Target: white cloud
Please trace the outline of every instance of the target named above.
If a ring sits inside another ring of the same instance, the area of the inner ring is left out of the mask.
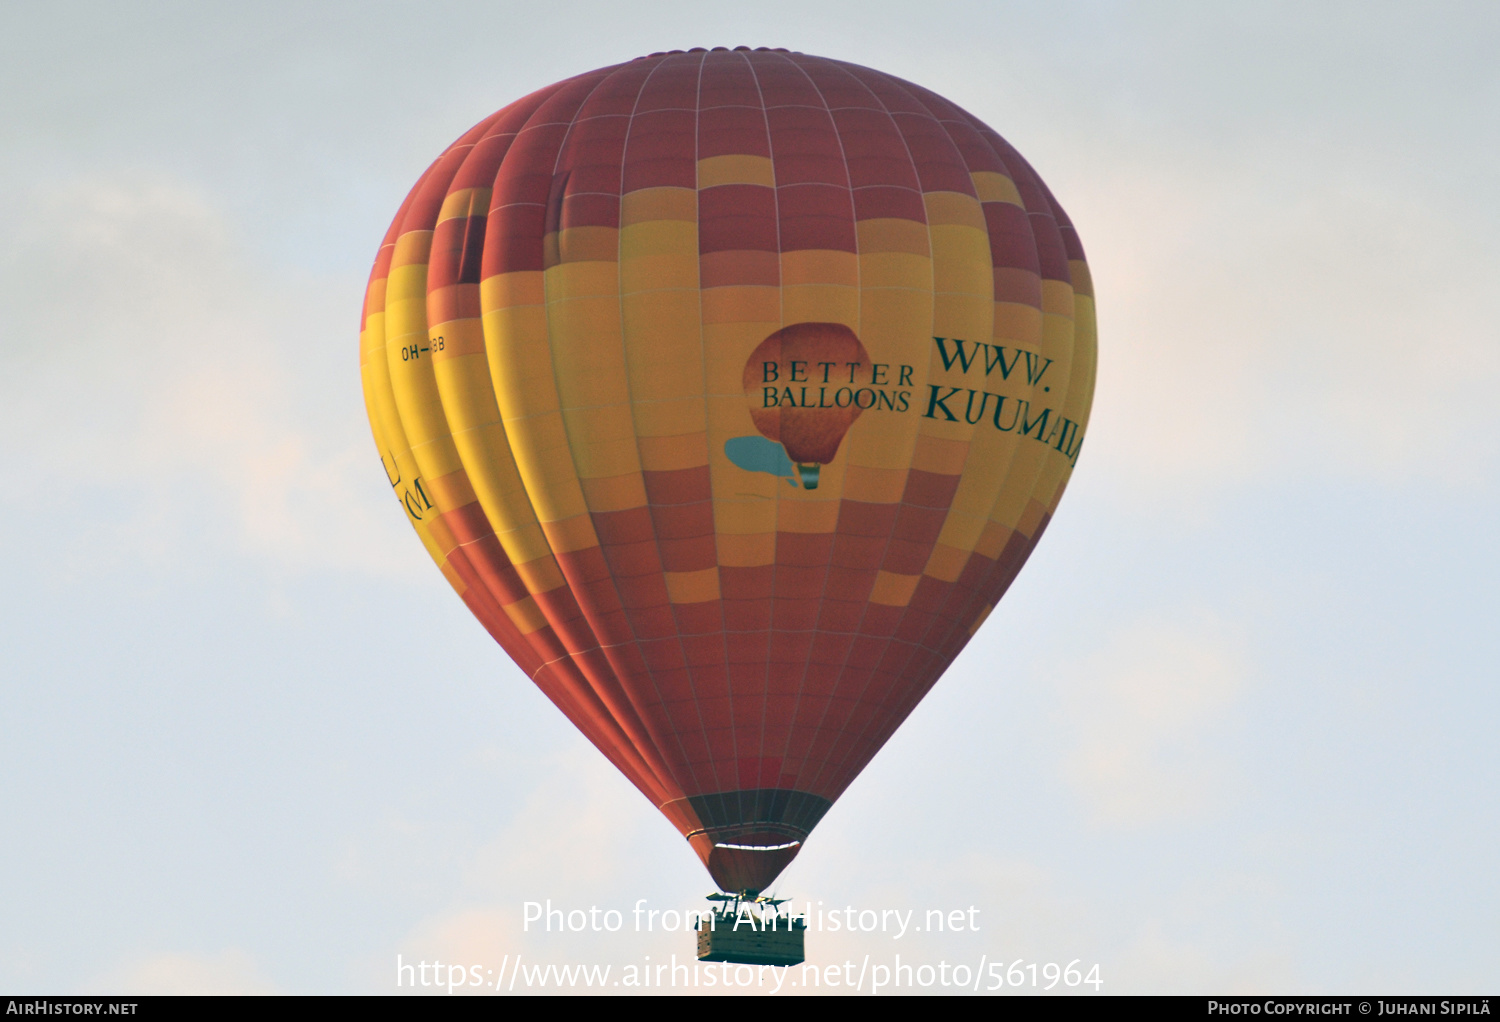
[[[687,844],[645,798],[635,791],[598,752],[579,741],[541,761],[518,766],[504,746],[491,749],[474,767],[507,774],[522,768],[537,778],[523,801],[507,812],[501,791],[495,805],[475,804],[474,820],[487,820],[502,813],[495,826],[474,828],[483,835],[478,841],[436,831],[429,825],[389,819],[385,832],[370,835],[346,852],[341,879],[367,887],[396,884],[415,874],[438,871],[453,879],[440,889],[425,893],[426,904],[443,905],[417,919],[389,952],[362,963],[362,983],[373,992],[394,991],[396,954],[406,963],[440,962],[479,967],[487,982],[520,953],[528,963],[610,964],[617,970],[646,956],[691,958],[694,936],[686,931],[636,933],[632,910],[639,897],[656,909],[702,908],[701,894],[712,884]],[[624,920],[614,933],[594,929],[603,918],[592,916],[584,932],[523,924],[526,903],[548,904],[562,913],[617,910]],[[475,993],[473,972],[454,976],[455,992]],[[390,861],[391,829],[397,830],[400,861]],[[674,880],[677,890],[661,886],[664,876]]]
[[[474,908],[433,916],[420,923],[402,943],[394,959],[386,968],[385,983],[380,983],[376,968],[371,970],[375,990],[430,994],[437,992],[472,994],[484,993],[487,985],[493,988],[495,976],[523,952],[523,943],[517,939],[515,912],[495,908]]]
[[[1497,452],[1497,411],[1489,396],[1500,383],[1500,358],[1491,327],[1500,257],[1459,203],[1390,173],[1375,153],[1287,147],[1266,153],[1151,152],[1149,161],[1120,144],[1108,173],[1075,179],[1071,207],[1094,267],[1101,327],[1099,389],[1090,434],[1091,458],[1149,500],[1179,501],[1216,488],[1298,475],[1357,478],[1388,484],[1421,479],[1463,486],[1490,473]]]
[[[183,557],[205,536],[216,540],[226,532],[241,551],[293,570],[313,565],[389,573],[411,563],[417,540],[402,534],[398,510],[384,504],[378,461],[363,426],[353,326],[359,294],[321,294],[319,281],[278,279],[258,272],[206,195],[177,183],[155,179],[80,179],[36,191],[11,233],[4,286],[4,353],[13,368],[2,388],[14,412],[6,426],[34,484],[55,499],[107,499],[92,547],[116,548],[123,543],[148,557]],[[337,297],[353,307],[331,314]]]
[[[252,995],[277,993],[276,989],[249,954],[236,949],[228,949],[215,955],[164,953],[132,961],[110,970],[92,982],[85,985],[86,989],[113,994],[140,995]]]
[[[1200,811],[1227,796],[1226,768],[1214,751],[1215,731],[1238,696],[1248,673],[1240,643],[1228,627],[1208,616],[1194,616],[1185,620],[1143,619],[1120,631],[1101,649],[1059,671],[1065,722],[1073,738],[1065,770],[1073,786],[1100,823],[1134,827]]]
[[[1265,946],[1232,957],[1216,953],[1202,943],[1182,935],[1168,933],[1162,920],[1150,917],[1111,964],[1111,980],[1105,992],[1167,994],[1218,994],[1228,996],[1243,996],[1290,993],[1300,988],[1291,953]]]

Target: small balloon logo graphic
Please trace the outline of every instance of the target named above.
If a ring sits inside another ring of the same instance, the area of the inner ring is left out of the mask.
[[[743,384],[754,425],[763,436],[782,445],[791,461],[795,462],[805,489],[817,489],[821,465],[832,462],[848,429],[863,411],[855,399],[854,374],[870,364],[869,354],[853,330],[840,323],[806,322],[790,325],[769,335],[752,353],[744,369]]]

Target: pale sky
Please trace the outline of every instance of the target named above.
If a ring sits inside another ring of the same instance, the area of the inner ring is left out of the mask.
[[[777,890],[839,909],[979,909],[979,933],[809,933],[810,962],[1097,962],[1107,992],[1491,992],[1500,973],[1500,755],[1496,751],[1500,576],[1500,309],[1500,8],[1492,4],[798,3],[220,5],[12,3],[0,15],[0,436],[9,455],[0,522],[0,990],[31,993],[237,991],[395,993],[395,956],[499,969],[503,957],[614,966],[692,956],[691,934],[523,933],[522,903],[548,899],[561,908],[697,907],[713,885],[681,837],[537,692],[452,595],[391,500],[363,414],[357,360],[358,309],[374,250],[407,188],[445,145],[484,115],[552,81],[660,49],[773,45],[865,64],[933,88],[987,121],[1034,164],[1077,224],[1098,286],[1101,367],[1091,433],[1060,511],[1018,582],[944,679],[823,821]]]

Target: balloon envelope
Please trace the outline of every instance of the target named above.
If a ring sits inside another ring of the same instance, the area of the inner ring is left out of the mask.
[[[517,101],[469,130],[431,165],[398,211],[375,261],[361,325],[361,363],[369,416],[390,484],[429,552],[475,616],[562,712],[682,831],[723,890],[760,892],[777,877],[824,814],[963,648],[1015,577],[1052,515],[1082,443],[1094,384],[1095,338],[1091,282],[1075,230],[1036,174],[992,129],[934,93],[871,69],[783,50],[716,49],[658,54],[571,78]]]

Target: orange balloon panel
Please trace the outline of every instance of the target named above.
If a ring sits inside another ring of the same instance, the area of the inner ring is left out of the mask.
[[[361,331],[361,362],[370,421],[393,489],[429,552],[474,614],[553,702],[682,831],[725,891],[762,891],[975,632],[1016,575],[1053,513],[1083,440],[1095,375],[1093,292],[1075,230],[1031,168],[990,128],[932,92],[867,68],[786,51],[744,49],[659,53],[543,88],[482,121],[441,155],[412,190],[388,231],[371,275]]]

